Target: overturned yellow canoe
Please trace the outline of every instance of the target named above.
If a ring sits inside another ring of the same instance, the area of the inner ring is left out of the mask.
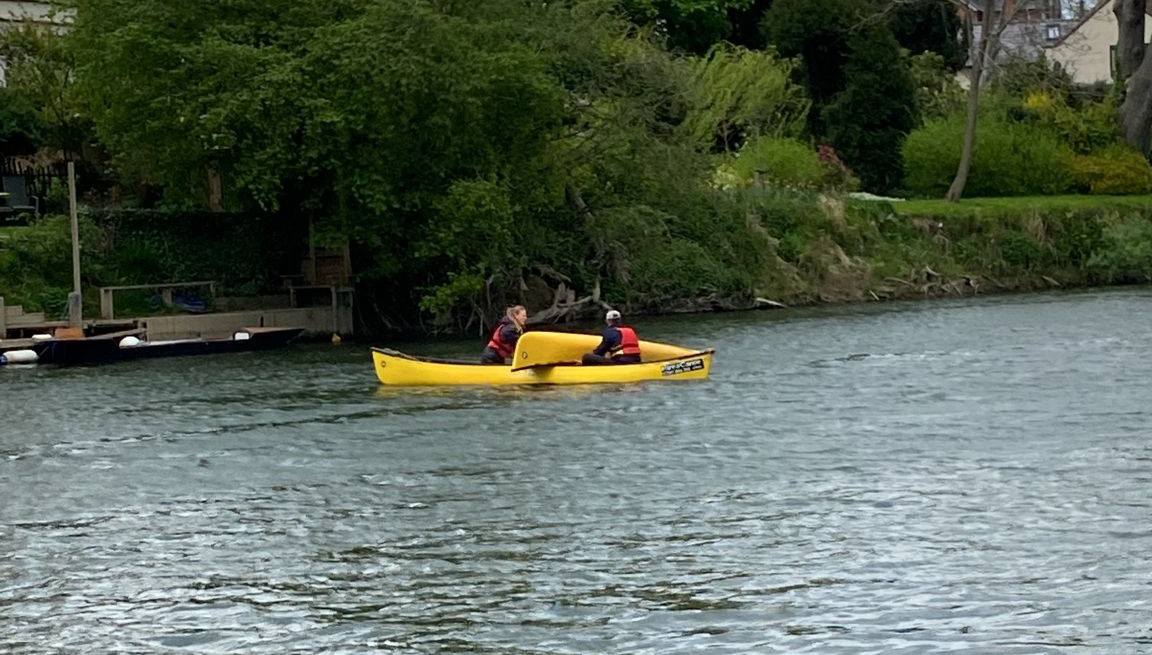
[[[602,336],[593,334],[540,331],[532,331],[522,334],[518,341],[512,364],[513,371],[531,367],[561,364],[580,364],[583,354],[590,352],[600,344]],[[651,341],[639,340],[643,362],[652,362],[672,359],[693,354],[694,350],[674,345]]]
[[[637,382],[651,380],[691,380],[704,379],[709,375],[713,353],[711,349],[695,351],[674,346],[666,346],[679,350],[674,356],[632,364],[585,366],[578,364],[539,365],[515,370],[509,365],[491,365],[413,356],[389,349],[373,348],[372,355],[377,376],[381,384],[395,386],[467,385],[559,385]],[[598,337],[588,349],[595,347]]]

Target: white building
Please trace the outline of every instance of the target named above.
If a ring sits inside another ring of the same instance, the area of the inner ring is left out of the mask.
[[[1046,49],[1047,58],[1061,64],[1072,76],[1075,82],[1085,84],[1112,81],[1115,73],[1115,51],[1118,40],[1119,30],[1113,8],[1114,0],[1102,0],[1065,35]],[[1152,16],[1145,20],[1145,43],[1152,37]]]

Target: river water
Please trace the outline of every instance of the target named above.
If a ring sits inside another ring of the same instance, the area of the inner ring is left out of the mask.
[[[197,653],[312,654],[324,653],[649,654],[688,653],[1150,653],[1152,647],[1152,288],[637,320],[642,337],[718,349],[709,381],[543,389],[381,389],[364,345],[296,346],[282,352],[135,362],[105,368],[0,368],[0,652],[24,655]],[[408,345],[409,351],[477,357],[479,342]]]

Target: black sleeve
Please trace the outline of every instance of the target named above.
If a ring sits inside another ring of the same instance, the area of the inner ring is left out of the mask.
[[[609,328],[604,331],[601,343],[593,352],[597,355],[606,357],[608,353],[619,345],[621,341],[621,336],[619,331],[613,328]]]

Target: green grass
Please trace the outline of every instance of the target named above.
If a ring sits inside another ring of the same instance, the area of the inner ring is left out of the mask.
[[[1079,195],[1058,196],[1006,197],[996,198],[978,198],[964,199],[954,204],[941,199],[925,200],[912,200],[891,203],[893,210],[900,215],[948,217],[989,214],[1012,214],[1033,211],[1049,212],[1067,210],[1114,209],[1140,209],[1152,211],[1152,195],[1127,196]]]

